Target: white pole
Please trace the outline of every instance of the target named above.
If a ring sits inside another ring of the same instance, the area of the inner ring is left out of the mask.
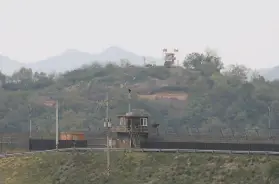
[[[131,95],[129,91],[128,98],[128,111],[130,114],[131,110]]]
[[[110,125],[109,118],[109,96],[107,91],[106,96],[106,118],[105,122],[106,120],[107,132],[107,171],[109,176],[110,174],[110,147],[109,142],[110,144],[109,139],[110,127],[109,123]]]
[[[29,113],[29,138],[33,137],[32,136],[32,122],[31,118],[32,114],[31,116],[32,112],[32,108],[30,104],[28,105]]]
[[[110,172],[110,147],[109,142],[110,144],[109,139],[109,129],[108,127],[107,138],[107,171],[109,176]]]
[[[108,92],[106,94],[106,115],[107,121],[108,123],[109,113],[109,101],[108,103],[109,99]]]
[[[29,132],[30,130],[29,135],[30,139],[32,136],[32,120],[30,118],[29,123]]]
[[[271,109],[268,105],[268,124],[269,134],[269,138],[271,138],[271,116],[270,118],[271,113]]]
[[[59,108],[58,103],[58,99],[56,102],[56,149],[58,149],[59,139],[59,132],[58,117],[58,106]]]

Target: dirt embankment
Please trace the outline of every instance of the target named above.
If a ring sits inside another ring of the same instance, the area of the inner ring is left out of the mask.
[[[143,99],[152,100],[169,99],[184,101],[186,101],[188,97],[188,94],[186,93],[184,93],[180,92],[182,93],[170,92],[159,92],[154,94],[138,95],[139,98]]]

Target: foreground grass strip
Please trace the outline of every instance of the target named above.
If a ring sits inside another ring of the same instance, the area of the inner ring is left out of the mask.
[[[0,181],[10,184],[48,184],[52,183],[57,184],[74,184],[81,183],[86,184],[93,183],[100,184],[104,183],[115,184],[137,183],[142,184],[146,183],[158,184],[187,183],[195,184],[228,183],[262,184],[269,183],[276,183],[279,177],[279,157],[236,155],[193,154],[165,153],[135,153],[113,152],[111,156],[111,175],[108,177],[105,172],[106,170],[106,158],[104,153],[78,153],[49,153],[37,154],[28,156],[14,157],[0,159]]]

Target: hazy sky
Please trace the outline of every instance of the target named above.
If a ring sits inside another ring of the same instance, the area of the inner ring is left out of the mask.
[[[33,62],[62,52],[67,49],[76,49],[92,53],[101,51],[110,46],[118,46],[141,55],[151,55],[160,58],[162,48],[178,48],[180,52],[180,58],[187,53],[195,51],[202,51],[207,47],[217,50],[218,54],[223,57],[224,63],[240,63],[255,68],[270,67],[279,64],[279,0],[273,0],[147,0],[0,0],[0,53],[22,62]]]

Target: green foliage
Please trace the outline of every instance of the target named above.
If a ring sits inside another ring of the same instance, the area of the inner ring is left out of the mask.
[[[128,61],[123,61],[121,66],[111,63],[105,66],[96,63],[62,74],[58,76],[35,72],[29,69],[23,68],[16,72],[11,76],[0,75],[2,86],[0,90],[0,131],[11,132],[27,131],[29,126],[29,118],[28,105],[32,106],[31,118],[34,126],[44,133],[54,131],[55,110],[43,105],[44,101],[49,98],[58,99],[60,103],[60,111],[61,131],[77,129],[92,129],[101,127],[105,115],[104,106],[105,92],[109,91],[110,97],[110,116],[114,121],[116,115],[127,111],[127,88],[132,88],[132,108],[143,108],[151,115],[152,119],[163,126],[180,126],[181,124],[198,127],[239,127],[243,128],[254,127],[267,128],[269,121],[272,127],[277,128],[279,119],[279,81],[269,82],[254,72],[251,79],[247,75],[250,70],[240,65],[232,65],[223,70],[223,64],[221,58],[212,52],[208,51],[204,53],[191,53],[186,56],[184,63],[185,68],[167,68],[162,66],[146,67],[131,66]],[[136,97],[138,90],[142,93],[153,93],[168,91],[175,93],[188,93],[188,101],[142,100]]]
[[[216,119],[221,122],[225,125],[234,128],[240,128],[259,127],[266,128],[268,125],[267,119],[270,118],[272,128],[278,128],[277,114],[277,102],[279,97],[277,91],[277,86],[275,89],[274,85],[277,81],[269,82],[265,81],[262,76],[255,76],[248,82],[247,77],[248,70],[245,66],[232,65],[224,73],[215,73],[208,77],[202,75],[195,79],[192,85],[188,87],[190,91],[193,95],[189,95],[188,104],[185,110],[185,115],[183,119],[184,123],[200,127],[205,124],[212,123],[211,120]],[[194,63],[203,56],[197,57],[194,53],[194,60],[191,55],[189,61],[192,57]],[[192,70],[199,70],[199,68],[192,68]]]
[[[34,127],[40,131],[49,132],[54,131],[55,110],[43,105],[44,101],[49,98],[58,99],[60,103],[60,120],[61,130],[82,129],[90,129],[102,126],[104,115],[104,94],[108,89],[112,99],[110,103],[111,109],[110,116],[115,116],[119,113],[125,113],[127,110],[127,89],[121,88],[121,85],[130,85],[147,81],[149,77],[161,80],[167,79],[170,75],[170,71],[163,67],[151,68],[146,68],[138,67],[128,68],[130,64],[123,68],[111,63],[103,67],[97,63],[92,64],[75,70],[67,72],[56,78],[52,75],[48,75],[44,73],[34,73],[29,69],[23,68],[16,72],[11,76],[4,76],[4,82],[2,86],[0,96],[0,131],[13,132],[27,131],[29,127],[29,118],[28,105],[32,106],[31,116]],[[153,108],[146,105],[142,105],[152,112],[154,112]],[[137,104],[136,96],[132,103]]]
[[[188,54],[185,58],[184,63],[183,63],[185,68],[191,69],[193,70],[200,71],[202,75],[209,76],[216,72],[220,72],[223,68],[223,64],[220,57],[219,57],[211,52],[207,51],[206,53],[196,53],[196,52]]]

